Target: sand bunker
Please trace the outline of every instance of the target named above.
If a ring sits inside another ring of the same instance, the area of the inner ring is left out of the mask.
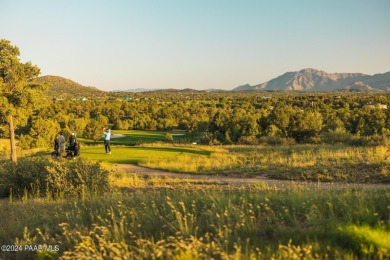
[[[111,137],[111,139],[116,138],[122,138],[126,136],[123,134],[112,134]]]

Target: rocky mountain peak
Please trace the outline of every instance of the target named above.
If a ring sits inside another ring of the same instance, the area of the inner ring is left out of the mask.
[[[233,90],[292,90],[315,91],[325,91],[342,89],[355,82],[360,82],[368,86],[363,89],[372,89],[387,90],[390,86],[390,72],[382,74],[376,74],[372,76],[360,73],[328,73],[324,71],[311,68],[306,68],[299,71],[291,72],[287,72],[269,81],[253,86],[247,84],[236,88]]]

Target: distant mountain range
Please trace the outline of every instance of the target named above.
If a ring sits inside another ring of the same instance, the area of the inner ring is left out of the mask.
[[[134,93],[143,92],[156,91],[175,92],[187,92],[192,91],[198,92],[202,91],[211,92],[217,92],[226,91],[226,90],[211,88],[203,90],[199,90],[187,88],[181,89],[175,89],[171,88],[167,89],[157,88],[152,89],[140,88],[133,88],[135,89],[119,90],[115,90],[111,92],[130,92]]]
[[[248,84],[234,88],[233,91],[241,91],[260,90],[269,91],[282,90],[305,91],[390,91],[390,72],[381,74],[369,75],[358,73],[329,73],[319,70],[309,68],[294,72],[288,72],[267,82],[252,86]],[[93,97],[105,97],[113,95],[117,92],[132,92],[132,93],[153,91],[154,92],[180,92],[184,93],[205,92],[221,92],[229,90],[214,89],[199,90],[184,88],[186,89],[149,89],[141,88],[111,91],[111,92],[100,90],[94,87],[87,87],[68,79],[57,76],[42,76],[36,80],[41,83],[45,82],[49,85],[48,96],[52,98],[59,98],[66,99],[80,97],[84,97],[88,98]]]
[[[111,92],[130,92],[135,93],[142,92],[155,91],[160,89],[157,88],[153,89],[139,88],[133,88],[135,89],[119,90],[114,90]]]
[[[384,73],[382,74],[368,75],[360,73],[329,73],[319,70],[310,68],[292,72],[288,72],[267,82],[252,86],[248,84],[234,88],[233,91],[256,90],[286,90],[309,91],[323,91],[346,90],[377,91],[390,91],[390,72]]]

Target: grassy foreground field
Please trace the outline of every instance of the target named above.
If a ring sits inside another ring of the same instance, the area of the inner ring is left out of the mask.
[[[318,189],[295,185],[281,189],[258,183],[241,186],[237,185],[218,185],[198,180],[141,176],[129,173],[112,171],[109,176],[112,189],[102,195],[81,192],[78,197],[53,196],[43,190],[39,193],[22,193],[17,197],[0,200],[2,227],[0,231],[0,245],[17,245],[19,252],[0,251],[0,259],[115,259],[316,259],[349,259],[366,258],[383,259],[390,258],[390,187],[372,185],[367,188]],[[207,146],[152,143],[134,146],[125,145],[119,141],[113,146],[111,155],[105,154],[103,145],[83,145],[81,152],[81,158],[108,164],[128,163],[174,171],[201,174],[222,174],[240,176],[252,176],[259,175],[285,179],[354,182],[389,182],[389,161],[384,157],[388,150],[386,146],[364,147],[354,147],[342,145],[244,146]],[[58,166],[80,162],[75,179],[86,169],[81,160],[52,160],[44,157]],[[50,246],[52,250],[28,250],[29,246]],[[29,163],[24,171],[28,175],[32,168]],[[71,169],[63,168],[63,173],[69,173]]]
[[[247,185],[219,185],[192,179],[186,180],[146,176],[142,177],[131,173],[112,171],[109,176],[112,189],[101,195],[95,192],[87,193],[83,187],[87,182],[76,182],[80,191],[75,197],[66,197],[65,193],[46,192],[45,187],[39,192],[35,188],[0,201],[2,227],[0,231],[0,245],[15,245],[19,252],[0,251],[0,259],[124,259],[333,259],[390,258],[390,189],[385,186],[370,185],[366,188],[342,188],[328,189],[310,188],[297,184],[281,189],[270,187],[261,182]],[[387,146],[355,147],[343,145],[241,146],[207,146],[152,143],[134,146],[125,145],[119,141],[113,146],[111,155],[105,154],[103,145],[83,145],[81,152],[81,158],[108,164],[128,163],[174,171],[201,174],[222,174],[240,176],[254,176],[259,175],[283,179],[356,182],[389,182],[389,162],[386,158]],[[95,179],[90,179],[97,166],[89,166],[82,160],[51,159],[45,154],[40,161],[39,156],[23,158],[37,161],[41,168],[20,161],[18,167],[28,175],[33,169],[40,176],[43,168],[58,177],[56,183],[66,190],[68,186],[60,173],[78,180],[88,180],[93,187],[102,174],[95,174]],[[53,250],[28,250],[29,246],[46,246]],[[4,179],[12,181],[11,175],[3,174]],[[45,160],[55,164],[44,164]]]
[[[60,256],[64,259],[114,259],[114,257],[132,259],[214,259],[333,259],[380,258],[390,257],[390,189],[365,190],[351,189],[329,191],[303,188],[298,186],[283,190],[277,190],[263,186],[220,186],[191,182],[178,182],[174,179],[149,178],[145,179],[132,174],[112,173],[111,180],[114,187],[121,187],[120,191],[115,189],[103,197],[85,197],[80,200],[55,200],[44,198],[15,201],[4,200],[0,201],[2,225],[0,232],[0,245],[17,245],[23,248],[27,245],[45,245],[58,246],[58,251],[31,252],[24,250],[20,252],[1,252],[3,258],[30,259],[37,256],[50,258]]]

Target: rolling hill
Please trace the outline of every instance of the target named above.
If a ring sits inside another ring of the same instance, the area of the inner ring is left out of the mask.
[[[349,84],[341,90],[354,91],[383,91],[372,87],[367,84],[364,83],[360,81],[356,82],[354,82]]]
[[[353,85],[354,83],[367,85],[369,88],[365,87],[365,90],[379,90],[390,91],[390,72],[382,74],[368,75],[360,73],[329,73],[319,70],[310,68],[292,72],[288,72],[267,82],[252,86],[247,84],[233,89],[234,91],[253,90],[287,90],[310,91],[329,91],[343,89]]]
[[[87,87],[73,81],[72,80],[57,76],[51,76],[50,75],[46,76],[38,77],[37,82],[41,83],[45,83],[49,86],[47,95],[51,98],[57,98],[66,99],[80,97],[87,97],[85,98],[94,97],[103,97],[107,96],[107,92],[98,89],[94,87]]]

